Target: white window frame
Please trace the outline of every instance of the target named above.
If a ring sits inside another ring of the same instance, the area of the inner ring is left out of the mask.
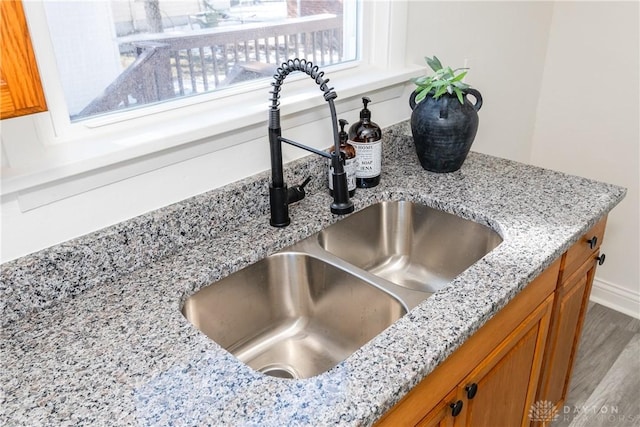
[[[51,42],[48,33],[42,0],[24,2],[25,10],[49,108],[48,112],[2,121],[2,197],[17,196],[23,212],[60,199],[197,156],[213,152],[266,135],[266,125],[269,81],[257,81],[231,89],[71,123],[58,76]],[[382,91],[376,102],[401,96],[404,82],[423,71],[422,67],[405,65],[407,2],[403,0],[363,0],[358,28],[362,42],[362,52],[358,61],[339,65],[328,69],[327,73],[339,96],[336,104],[338,112],[356,109],[361,95],[375,90]],[[307,76],[289,76],[282,98],[282,129],[321,119],[329,114],[324,100]]]

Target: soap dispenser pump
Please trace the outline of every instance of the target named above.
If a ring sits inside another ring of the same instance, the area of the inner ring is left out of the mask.
[[[341,118],[339,121],[340,128],[339,137],[339,142],[340,156],[344,166],[344,170],[346,174],[349,198],[355,196],[356,186],[356,178],[357,162],[356,151],[354,147],[348,143],[348,134],[344,129],[348,122]],[[332,167],[330,162],[329,164],[328,179],[328,185],[330,193],[333,197],[333,190]],[[331,147],[330,151],[331,155],[335,151],[335,147]]]
[[[352,125],[349,130],[349,143],[355,148],[358,166],[356,172],[356,184],[358,188],[369,188],[377,186],[380,181],[382,153],[382,135],[381,128],[375,123],[371,121],[371,112],[368,108],[368,104],[372,101],[367,97],[362,98],[364,107],[360,113],[360,120]]]

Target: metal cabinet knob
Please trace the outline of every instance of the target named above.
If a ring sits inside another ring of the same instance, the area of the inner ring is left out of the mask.
[[[461,412],[463,407],[463,402],[460,400],[459,400],[454,403],[452,403],[451,402],[450,407],[452,411],[451,413],[453,417],[454,417],[458,416]]]
[[[606,255],[604,254],[599,255],[601,256],[596,257],[596,258],[598,265],[603,265],[605,261],[606,257]]]
[[[597,236],[593,236],[592,238],[587,240],[587,242],[589,245],[590,249],[594,249],[596,246],[598,241]]]
[[[467,398],[470,400],[474,398],[478,390],[478,386],[477,383],[473,383],[469,385],[468,384],[465,388],[466,393],[467,391]]]

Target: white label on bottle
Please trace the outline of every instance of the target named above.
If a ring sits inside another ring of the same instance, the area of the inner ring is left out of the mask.
[[[347,141],[356,149],[356,157],[358,160],[358,167],[356,173],[357,178],[372,178],[380,175],[381,171],[382,147],[382,140],[373,141],[364,143],[365,142],[357,142],[351,140]]]
[[[344,167],[347,177],[347,186],[349,191],[355,190],[356,186],[356,182],[357,160],[357,156],[353,158],[345,160]],[[333,172],[333,168],[329,159],[328,164],[329,164],[328,173],[328,181],[329,189],[333,191],[333,178],[332,174]]]

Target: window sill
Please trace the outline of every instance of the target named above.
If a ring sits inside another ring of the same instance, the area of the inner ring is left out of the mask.
[[[47,114],[3,121],[3,134],[21,136],[20,140],[37,139],[41,141],[19,147],[7,143],[10,138],[3,138],[3,150],[9,160],[9,167],[3,167],[1,196],[18,196],[21,210],[25,211],[105,185],[189,159],[263,137],[266,141],[266,129],[268,89],[264,87],[251,93],[251,102],[232,100],[217,101],[220,107],[212,109],[210,104],[201,106],[187,116],[170,113],[161,113],[173,119],[162,120],[156,115],[131,120],[130,130],[120,136],[102,132],[102,136],[79,138],[75,140],[55,143],[43,143],[34,121],[47,119]],[[422,73],[423,68],[413,67],[391,70],[370,69],[364,74],[361,67],[327,74],[337,93],[336,107],[339,113],[360,108],[360,95],[376,92],[376,103],[402,96],[407,80]],[[315,84],[299,84],[295,82],[283,88],[281,109],[283,130],[329,116],[324,100]],[[90,121],[88,127],[94,128],[104,126],[98,121]]]

